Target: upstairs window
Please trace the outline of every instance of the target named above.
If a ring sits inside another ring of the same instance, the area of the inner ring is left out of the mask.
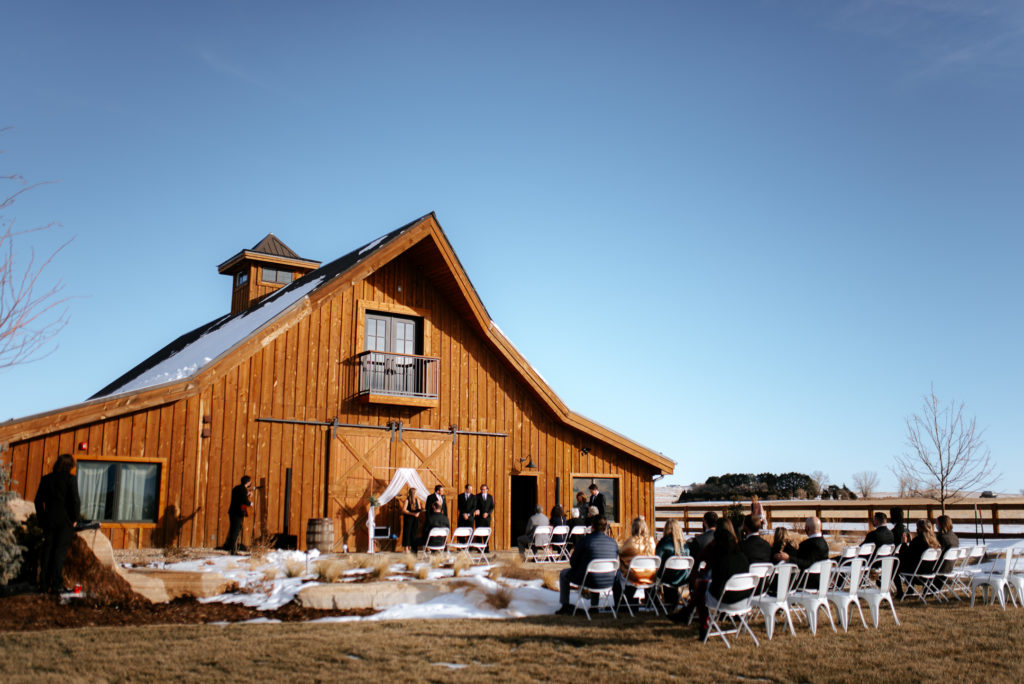
[[[265,268],[261,268],[261,277],[263,282],[268,283],[277,283],[286,284],[292,282],[295,278],[295,274],[293,271]]]
[[[235,277],[235,287],[240,287],[248,283],[249,277],[248,272],[238,272]]]

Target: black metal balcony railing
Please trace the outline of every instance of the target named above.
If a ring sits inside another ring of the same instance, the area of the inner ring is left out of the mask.
[[[436,358],[374,351],[368,351],[358,355],[359,371],[359,395],[382,395],[434,399],[438,397],[440,359]]]

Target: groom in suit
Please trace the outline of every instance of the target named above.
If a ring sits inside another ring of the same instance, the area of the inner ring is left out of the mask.
[[[428,514],[433,510],[433,505],[435,502],[440,504],[441,508],[441,512],[447,514],[446,502],[444,497],[445,489],[443,485],[439,484],[434,487],[434,492],[427,497],[425,504],[425,509]]]
[[[494,499],[489,493],[488,485],[484,484],[480,486],[480,492],[476,498],[475,523],[476,527],[491,527],[491,520],[494,508]]]
[[[605,499],[604,494],[600,493],[599,488],[596,483],[592,483],[589,488],[591,496],[590,495],[589,505],[597,508],[599,516],[604,517],[606,516],[605,505]]]

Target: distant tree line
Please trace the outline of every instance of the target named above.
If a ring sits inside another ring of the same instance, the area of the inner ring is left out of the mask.
[[[794,472],[783,473],[778,475],[766,472],[759,474],[728,474],[710,477],[702,484],[692,484],[689,490],[681,493],[678,502],[713,500],[727,500],[746,499],[756,494],[763,500],[815,498],[819,496],[823,499],[856,499],[857,495],[844,484],[840,486],[833,484],[825,486],[806,474]]]

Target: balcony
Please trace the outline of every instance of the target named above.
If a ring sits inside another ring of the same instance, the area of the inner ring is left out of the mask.
[[[438,395],[440,359],[429,357],[373,351],[367,351],[357,356],[359,371],[359,386],[357,396],[360,400],[369,403],[430,407],[437,406]]]

